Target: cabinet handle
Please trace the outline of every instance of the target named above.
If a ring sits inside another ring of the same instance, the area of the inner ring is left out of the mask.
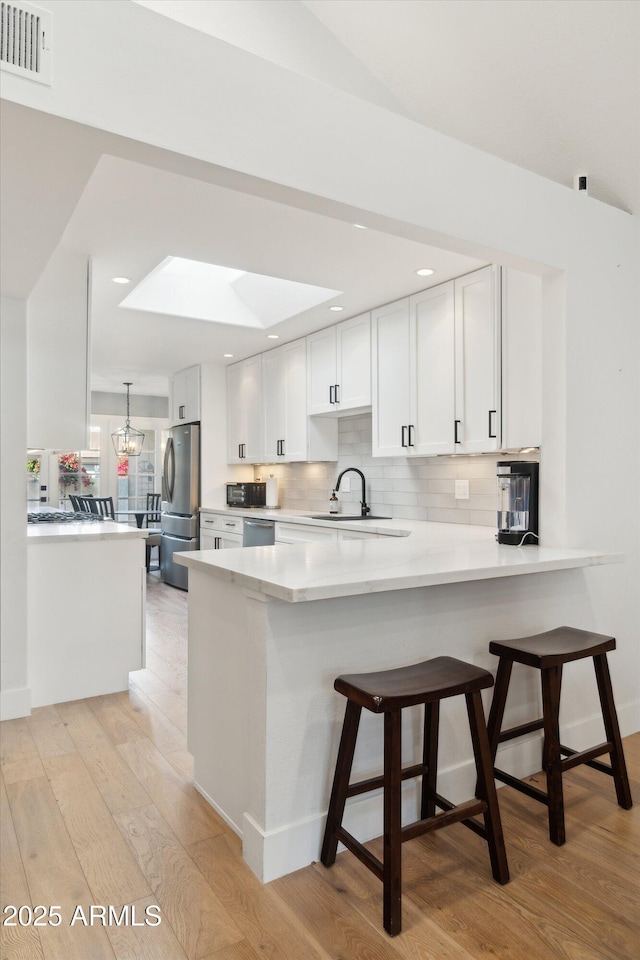
[[[334,386],[334,390],[335,400],[336,404],[340,402],[339,395],[339,385],[337,384],[335,385]]]
[[[401,436],[401,445],[404,449],[407,445],[406,438],[406,434],[407,428],[404,424],[401,428],[402,435]]]
[[[184,419],[185,417],[185,407],[184,405],[180,405],[178,409],[179,419]]]
[[[285,454],[285,441],[283,438],[280,442],[281,446],[280,451],[280,453],[283,457]]]
[[[280,456],[284,456],[284,446],[285,442],[284,439],[282,439],[277,441],[277,455]]]
[[[489,438],[496,438],[496,433],[492,429],[492,415],[497,415],[497,410],[488,410],[488,434]]]
[[[220,537],[215,537],[214,540],[214,549],[220,549]]]
[[[204,523],[207,524],[214,524],[214,520],[208,519],[204,519]]]
[[[458,427],[461,421],[459,420],[454,420],[454,443],[457,444],[461,443],[461,442],[458,437]]]
[[[410,447],[414,447],[413,436],[412,430],[413,432],[415,428],[414,425],[409,425],[408,428],[408,446]]]
[[[329,385],[329,403],[333,405],[335,403],[334,394],[334,389],[335,389],[333,385]]]

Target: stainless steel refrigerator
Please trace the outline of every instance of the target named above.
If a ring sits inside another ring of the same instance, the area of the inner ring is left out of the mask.
[[[185,590],[188,590],[188,571],[186,567],[178,565],[173,558],[174,553],[197,550],[199,545],[200,453],[200,424],[186,424],[172,428],[165,450],[162,485],[162,496],[160,566],[162,581]]]

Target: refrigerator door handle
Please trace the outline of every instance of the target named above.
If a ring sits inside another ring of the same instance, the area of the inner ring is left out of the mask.
[[[175,453],[174,449],[173,438],[169,436],[166,446],[164,460],[164,466],[162,482],[163,490],[163,499],[169,502],[173,500],[173,496],[175,480]]]

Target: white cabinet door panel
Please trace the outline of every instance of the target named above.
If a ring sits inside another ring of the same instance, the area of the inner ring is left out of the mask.
[[[500,449],[500,425],[501,411],[500,388],[500,268],[490,266],[455,281],[456,313],[456,418],[459,422],[456,452],[463,453],[485,452]]]
[[[308,380],[307,387],[308,409],[309,415],[331,413],[335,411],[335,386],[337,382],[336,359],[336,326],[331,326],[307,337],[307,361],[308,365],[307,374]]]
[[[411,420],[409,434],[410,454],[420,456],[454,453],[454,408],[455,386],[454,355],[454,284],[450,282],[432,288],[410,298],[411,310]]]
[[[371,405],[371,315],[367,313],[336,325],[336,365],[337,405],[339,410],[352,409]]]
[[[263,440],[262,357],[258,355],[236,364],[230,365],[227,369],[228,446],[228,463],[250,463],[263,460]]]
[[[410,357],[409,314],[409,298],[405,299],[372,311],[372,452],[374,456],[407,456],[407,426],[410,422],[410,388],[409,379]]]

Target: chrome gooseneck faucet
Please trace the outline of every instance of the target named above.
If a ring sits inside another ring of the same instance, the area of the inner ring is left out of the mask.
[[[340,488],[340,484],[343,476],[349,472],[355,472],[360,476],[362,484],[361,511],[361,516],[365,516],[370,512],[370,508],[366,503],[365,480],[364,474],[357,468],[346,468],[338,476],[335,486],[337,492]]]

